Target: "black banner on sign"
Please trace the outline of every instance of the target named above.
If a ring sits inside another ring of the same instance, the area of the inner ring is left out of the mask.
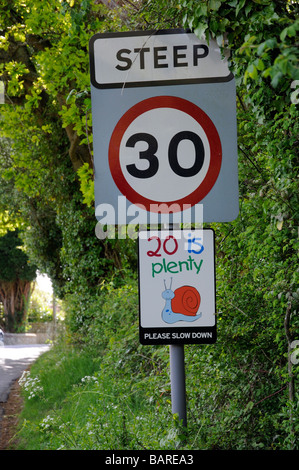
[[[139,332],[139,339],[141,344],[146,345],[173,344],[212,344],[216,342],[216,325],[212,327],[201,327],[191,328],[185,327],[181,329],[177,327],[173,328],[142,328],[140,325]]]

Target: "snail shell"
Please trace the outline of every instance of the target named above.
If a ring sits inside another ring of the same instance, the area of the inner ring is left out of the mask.
[[[201,299],[200,295],[196,288],[192,286],[182,286],[174,291],[175,296],[172,300],[171,304],[173,313],[180,313],[189,316],[195,316],[198,310],[200,305]]]

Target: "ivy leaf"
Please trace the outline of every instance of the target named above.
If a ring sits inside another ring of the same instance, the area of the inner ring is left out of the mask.
[[[221,5],[221,1],[219,0],[210,0],[209,5],[211,10],[217,10],[219,9]]]
[[[250,64],[247,70],[248,70],[248,73],[250,77],[254,80],[256,80],[258,77],[258,73],[257,68],[253,63],[251,64]]]
[[[244,7],[246,0],[239,0],[241,1],[237,2],[236,12],[236,16],[238,16],[239,13],[242,8]]]
[[[271,81],[271,85],[275,88],[277,87],[279,83],[283,76],[283,73],[279,71],[275,73],[274,73],[273,77]]]
[[[299,29],[299,20],[296,21],[296,22],[289,26],[284,29],[280,35],[281,42],[285,40],[287,36],[290,37],[295,37],[297,32]]]
[[[203,36],[208,27],[207,23],[200,23],[194,30],[195,35],[199,38],[201,39]]]

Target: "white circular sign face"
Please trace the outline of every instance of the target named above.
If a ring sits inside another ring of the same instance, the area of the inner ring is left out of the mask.
[[[207,173],[210,161],[210,147],[207,137],[199,123],[191,116],[181,110],[166,108],[157,108],[146,112],[136,118],[124,133],[120,146],[120,164],[123,174],[129,185],[133,188],[143,197],[163,202],[169,202],[184,198],[196,189],[203,180]],[[141,159],[142,152],[146,152],[149,147],[149,142],[157,147],[155,154],[159,163],[157,170],[154,175],[146,178],[139,178],[130,173],[130,165],[134,165],[140,172],[148,170],[151,162],[145,158]],[[176,154],[172,158],[177,160],[177,165],[182,171],[173,171],[169,158],[169,144],[176,135],[179,140],[173,149]],[[195,144],[201,140],[203,148],[202,155],[197,157]],[[127,146],[127,142],[134,135],[139,136],[134,148]],[[185,170],[194,168],[190,176],[184,176]],[[202,158],[202,164],[199,170],[199,164],[195,168],[196,160]],[[145,128],[148,136],[143,135]]]
[[[199,108],[191,102],[177,97],[161,96],[145,100],[132,107],[120,120],[113,131],[109,147],[109,163],[112,176],[120,191],[133,203],[145,206],[148,211],[155,211],[154,206],[161,203],[172,204],[177,203],[180,207],[176,210],[183,210],[182,205],[187,204],[194,205],[206,196],[217,180],[221,165],[222,154],[220,141],[217,130],[208,116]]]

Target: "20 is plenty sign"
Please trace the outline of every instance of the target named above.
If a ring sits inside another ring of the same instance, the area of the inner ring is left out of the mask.
[[[140,340],[141,344],[212,343],[216,341],[215,269],[214,262],[214,233],[212,229],[197,230],[145,231],[139,233],[139,272],[140,326]]]
[[[105,224],[120,224],[122,220],[119,207],[119,196],[125,196],[127,205],[131,204],[138,211],[146,214],[171,212],[182,214],[199,203],[203,205],[203,218],[205,222],[234,220],[238,213],[238,195],[235,86],[234,79],[216,43],[212,41],[208,44],[191,33],[181,30],[153,31],[95,35],[90,41],[90,53],[95,172],[95,197],[98,219]],[[107,211],[107,203],[113,207],[113,219],[103,217]],[[191,222],[200,221],[191,216]]]

